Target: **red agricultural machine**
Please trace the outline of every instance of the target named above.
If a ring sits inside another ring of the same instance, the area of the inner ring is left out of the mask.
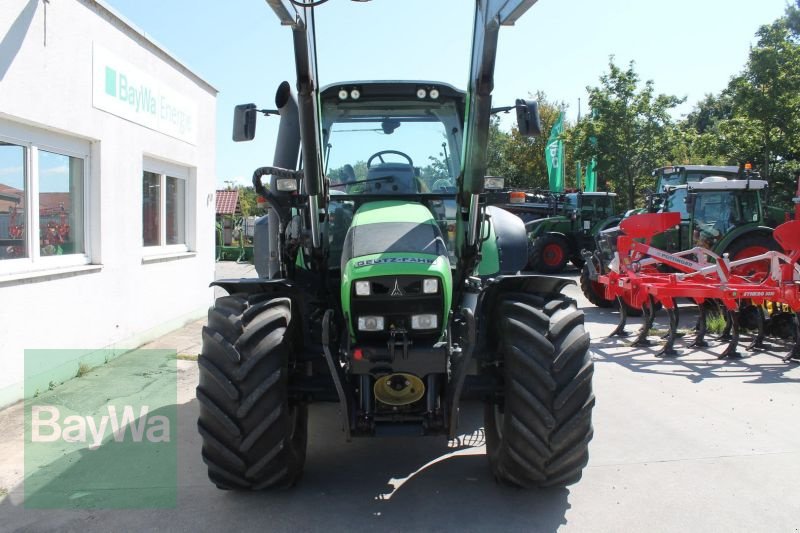
[[[762,349],[766,332],[765,323],[782,324],[781,330],[795,336],[794,346],[783,361],[800,358],[800,273],[800,188],[795,199],[795,218],[778,226],[771,235],[784,251],[769,250],[749,257],[732,259],[728,253],[718,254],[702,246],[672,253],[653,246],[653,237],[679,227],[682,215],[678,212],[651,213],[636,215],[622,221],[620,225],[621,234],[616,237],[612,261],[596,277],[608,300],[616,300],[620,309],[620,322],[611,335],[626,336],[627,306],[643,310],[644,324],[631,345],[637,346],[650,345],[648,337],[658,305],[663,307],[669,316],[669,331],[659,356],[678,355],[674,348],[679,322],[677,299],[688,299],[699,307],[699,314],[695,337],[689,346],[706,347],[706,320],[709,309],[718,308],[725,320],[725,327],[720,338],[730,342],[719,358],[738,357],[739,332],[742,321],[757,332],[747,350]]]

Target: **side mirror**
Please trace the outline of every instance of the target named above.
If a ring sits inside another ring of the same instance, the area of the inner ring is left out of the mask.
[[[520,99],[515,100],[516,107],[518,131],[522,136],[529,137],[534,137],[542,134],[542,130],[537,102]]]
[[[234,118],[232,138],[235,142],[249,141],[254,139],[256,130],[257,107],[254,103],[237,105],[234,110]]]

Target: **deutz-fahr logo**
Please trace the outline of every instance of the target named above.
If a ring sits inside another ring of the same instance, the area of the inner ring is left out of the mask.
[[[399,286],[398,279],[395,279],[395,281],[393,289],[391,293],[389,294],[392,296],[402,296],[405,294]]]
[[[387,258],[382,258],[362,260],[355,263],[356,268],[360,267],[391,263],[422,264],[433,264],[436,259],[425,258],[403,257],[391,257]]]

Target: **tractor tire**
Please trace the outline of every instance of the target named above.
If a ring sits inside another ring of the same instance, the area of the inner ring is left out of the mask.
[[[590,279],[588,266],[584,265],[581,269],[580,278],[580,287],[584,295],[590,303],[598,307],[605,308],[610,308],[614,306],[614,301],[605,298],[603,286],[599,283]]]
[[[771,235],[767,235],[763,233],[755,234],[751,233],[738,238],[729,245],[723,252],[728,254],[731,261],[750,257],[764,253],[768,251],[783,251]],[[755,276],[757,281],[765,279],[770,268],[769,261],[760,261],[760,262],[735,268],[733,272],[738,275],[750,277]]]
[[[585,264],[585,260],[582,258],[577,256],[572,258],[571,257],[570,261],[576,269],[581,270]]]
[[[497,313],[501,317],[497,334],[501,364],[499,368],[504,384],[503,399],[485,404],[484,421],[487,454],[493,474],[499,482],[522,487],[562,487],[578,481],[588,460],[588,445],[593,435],[591,415],[595,401],[592,389],[593,364],[589,350],[590,336],[585,332],[583,312],[577,310],[572,300],[560,295],[513,294],[506,297],[498,304]]]
[[[235,295],[218,298],[208,314],[208,324],[202,331],[203,345],[199,360],[199,384],[196,392],[199,405],[198,429],[202,439],[202,457],[207,466],[210,480],[222,489],[251,490],[290,486],[297,482],[303,471],[307,438],[307,406],[290,404],[288,400],[289,358],[292,347],[292,318],[291,303],[288,298],[271,298],[267,295]]]
[[[580,287],[584,295],[590,303],[601,308],[608,308],[617,307],[616,300],[609,300],[605,298],[602,285],[590,279],[588,267],[584,264],[580,274]],[[627,315],[636,317],[644,315],[642,310],[631,306],[625,303],[626,311]]]
[[[544,234],[534,240],[532,246],[529,247],[529,267],[534,270],[547,274],[556,274],[563,271],[571,255],[569,243],[563,238],[557,235],[551,234]]]

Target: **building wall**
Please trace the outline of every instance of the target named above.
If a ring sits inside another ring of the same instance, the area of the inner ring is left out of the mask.
[[[22,397],[24,349],[65,348],[88,350],[82,357],[59,362],[52,379],[58,381],[75,375],[80,362],[97,363],[100,356],[91,353],[102,348],[130,349],[204,314],[213,297],[209,286],[214,272],[215,90],[102,6],[90,0],[69,0],[44,4],[39,0],[4,0],[0,16],[0,86],[0,132],[48,136],[88,146],[88,243],[90,264],[35,271],[41,264],[15,272],[0,272],[0,407]],[[192,144],[92,107],[93,47],[97,44],[116,54],[197,105],[196,141]],[[185,168],[188,174],[188,253],[169,253],[152,258],[142,244],[142,170],[146,158]]]

